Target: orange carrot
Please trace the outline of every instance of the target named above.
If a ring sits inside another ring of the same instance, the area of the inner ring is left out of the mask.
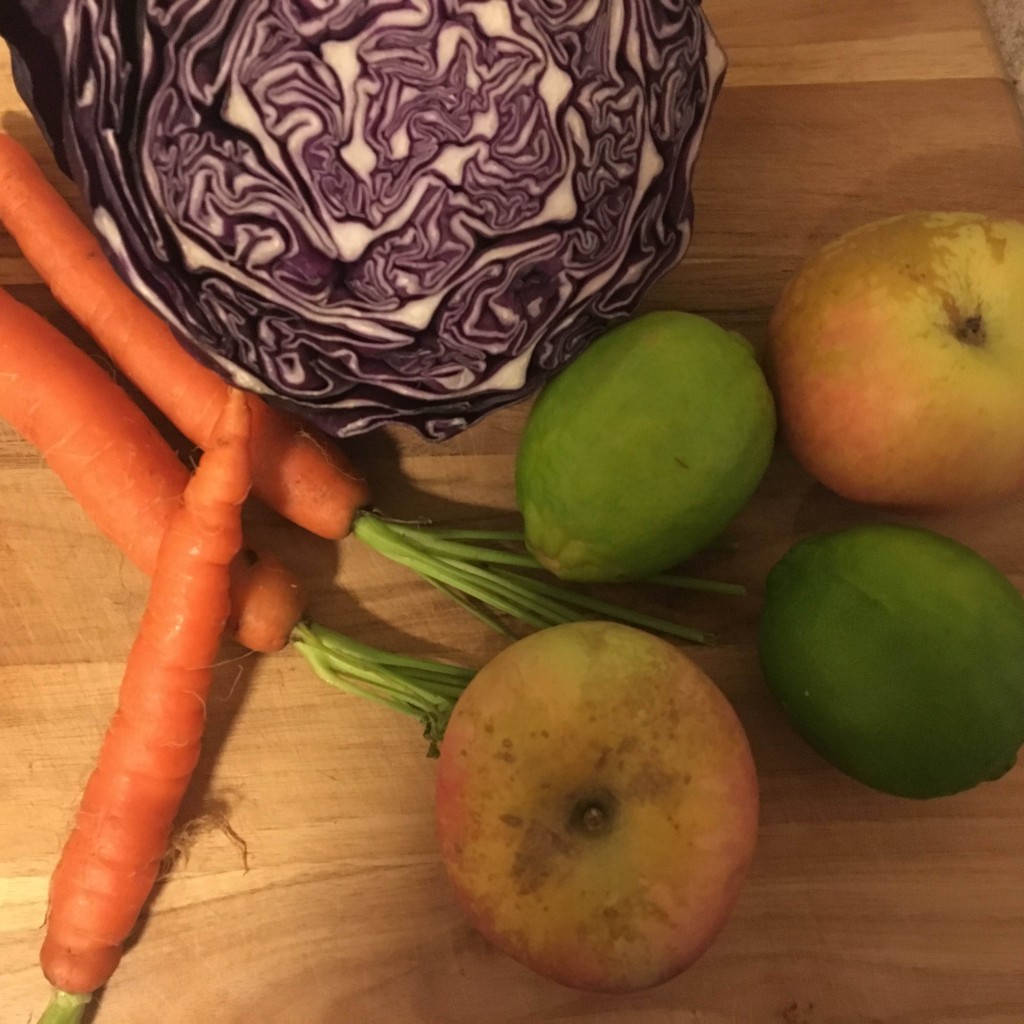
[[[101,367],[37,313],[0,289],[0,415],[37,448],[71,493],[104,534],[111,538],[132,562],[151,575],[162,533],[188,479],[188,471],[143,412]]]
[[[77,817],[52,878],[47,927],[40,958],[44,974],[57,991],[51,1020],[73,1000],[80,1003],[108,981],[122,956],[122,944],[133,929],[155,881],[168,847],[173,823],[199,756],[212,670],[229,612],[230,564],[242,547],[240,508],[250,487],[249,412],[243,393],[232,389],[217,427],[163,539],[146,609],[125,667],[116,711],[103,739],[96,766],[85,787]]]
[[[44,318],[0,289],[0,416],[40,451],[47,463],[94,522],[136,566],[151,576],[155,570],[158,547],[190,474],[145,414],[107,373]],[[234,610],[232,620],[237,640],[254,650],[270,651],[282,648],[301,613],[302,597],[298,582],[278,560],[251,553],[237,559],[233,571]]]
[[[30,155],[9,136],[0,133],[0,220],[56,297],[136,385],[185,436],[205,448],[229,386],[219,375],[202,365],[180,345],[165,322],[150,309],[118,275],[104,255],[98,240],[48,181]],[[288,519],[319,535],[333,540],[348,534],[354,514],[370,500],[366,479],[355,470],[333,442],[298,419],[257,400],[251,403],[254,493]]]
[[[303,615],[305,607],[305,593],[294,574],[278,559],[267,551],[255,552],[247,548],[233,562],[231,568],[231,614],[228,624],[228,632],[250,650],[265,653],[281,650],[289,643],[293,630]]]

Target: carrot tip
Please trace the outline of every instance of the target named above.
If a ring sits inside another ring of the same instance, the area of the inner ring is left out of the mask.
[[[228,443],[232,439],[248,434],[250,427],[250,411],[248,398],[246,393],[237,388],[232,387],[228,391],[220,413],[214,425],[211,446]]]
[[[82,994],[70,993],[54,988],[50,1001],[39,1020],[37,1024],[79,1024],[83,1016],[86,1006],[92,998],[91,994]]]

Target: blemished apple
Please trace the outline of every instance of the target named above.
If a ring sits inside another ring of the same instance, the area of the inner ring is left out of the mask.
[[[927,511],[993,504],[1024,491],[1024,223],[975,214],[922,212],[876,221],[846,234],[816,253],[784,289],[770,323],[769,375],[776,394],[784,438],[799,461],[819,481],[845,498],[872,504]]]
[[[660,984],[682,971],[707,949],[728,919],[756,849],[759,786],[746,734],[729,701],[702,670],[677,647],[637,628],[606,622],[580,622],[548,628],[510,645],[479,672],[459,699],[446,730],[438,765],[436,814],[442,856],[457,897],[475,927],[498,948],[540,974],[574,988],[610,992],[634,991]]]

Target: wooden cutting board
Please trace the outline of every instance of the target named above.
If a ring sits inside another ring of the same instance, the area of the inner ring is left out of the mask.
[[[672,615],[719,630],[721,645],[694,653],[733,700],[751,736],[764,792],[759,852],[739,906],[717,943],[688,973],[655,991],[627,999],[580,994],[539,979],[491,949],[472,931],[449,898],[432,831],[432,767],[413,724],[323,686],[291,651],[261,659],[226,648],[210,707],[208,743],[183,819],[203,819],[190,852],[158,889],[139,936],[99,1004],[100,1024],[269,1021],[273,1024],[475,1024],[524,1021],[653,1024],[1019,1024],[1024,1018],[1024,768],[963,796],[921,804],[885,797],[850,782],[815,757],[788,729],[759,678],[752,641],[765,572],[794,540],[810,532],[879,517],[817,488],[781,450],[758,494],[732,530],[739,550],[703,558],[700,569],[749,585],[747,600],[675,600]],[[830,237],[865,220],[915,207],[958,207],[1024,217],[1024,131],[979,8],[972,0],[707,0],[707,10],[731,57],[731,70],[698,165],[696,236],[685,262],[656,288],[647,304],[701,310],[761,341],[769,308],[801,258]],[[36,964],[48,879],[112,703],[121,668],[146,596],[146,581],[97,534],[34,450],[0,426],[0,1024],[27,1024],[48,994]],[[308,580],[314,617],[379,646],[479,664],[501,646],[482,625],[350,539],[338,548],[303,535],[254,506],[250,530]],[[349,447],[370,475],[383,511],[450,522],[511,522],[513,452],[524,409],[498,414],[452,443],[431,447],[400,431],[358,440]],[[918,520],[970,543],[1024,585],[1023,502],[993,512]],[[5,236],[0,238],[0,281],[80,339]],[[38,134],[18,103],[5,66],[0,69],[0,123],[44,156]]]

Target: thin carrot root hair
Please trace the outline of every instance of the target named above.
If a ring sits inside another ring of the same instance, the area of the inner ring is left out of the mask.
[[[234,828],[225,812],[218,810],[212,810],[187,821],[171,835],[167,852],[161,864],[160,877],[165,878],[175,870],[185,868],[195,846],[204,836],[214,832],[222,834],[237,850],[241,858],[243,872],[249,872],[249,845]]]

